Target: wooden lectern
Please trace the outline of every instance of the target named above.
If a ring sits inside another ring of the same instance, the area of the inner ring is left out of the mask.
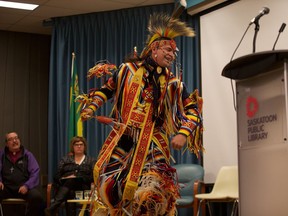
[[[255,53],[238,58],[232,61],[223,68],[222,75],[228,78],[235,80],[236,85],[238,148],[239,192],[239,211],[241,216],[288,216],[288,144],[287,140],[288,104],[288,50],[279,50],[277,51],[271,51]]]

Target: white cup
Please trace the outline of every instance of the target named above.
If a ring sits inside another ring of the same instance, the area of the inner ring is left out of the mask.
[[[84,199],[87,200],[89,199],[91,192],[90,190],[85,190],[84,193]]]
[[[75,199],[82,200],[83,198],[83,191],[75,191]]]

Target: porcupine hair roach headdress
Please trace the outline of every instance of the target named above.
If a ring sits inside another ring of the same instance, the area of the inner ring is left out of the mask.
[[[156,14],[151,15],[148,24],[148,33],[149,31],[148,37],[146,43],[146,45],[141,54],[141,57],[146,57],[152,48],[156,46],[162,45],[160,41],[166,41],[162,44],[165,44],[165,42],[169,41],[173,49],[176,50],[176,44],[174,40],[173,39],[178,36],[185,36],[192,37],[195,35],[194,30],[190,27],[188,27],[186,23],[181,21],[177,18],[169,16],[170,15],[160,13],[160,14],[154,13]]]

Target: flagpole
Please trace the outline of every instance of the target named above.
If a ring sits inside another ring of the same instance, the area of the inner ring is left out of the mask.
[[[76,56],[74,52],[72,52],[72,60],[71,65],[72,63],[71,68],[71,81],[73,77],[74,65],[74,61]]]
[[[70,89],[70,97],[69,114],[69,118],[68,133],[69,141],[75,136],[83,136],[83,124],[81,120],[79,109],[80,105],[79,102],[75,101],[75,99],[78,95],[79,93],[78,78],[76,62],[76,56],[74,52],[72,52],[71,72]]]

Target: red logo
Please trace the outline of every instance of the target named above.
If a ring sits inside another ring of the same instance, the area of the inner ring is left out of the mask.
[[[257,113],[259,106],[256,98],[250,96],[247,98],[246,105],[246,112],[248,117],[251,118]]]

